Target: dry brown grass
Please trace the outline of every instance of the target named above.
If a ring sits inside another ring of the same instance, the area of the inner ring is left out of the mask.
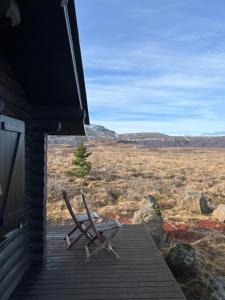
[[[187,149],[183,148],[151,149],[138,146],[115,144],[93,144],[89,146],[89,150],[92,151],[91,160],[93,168],[89,177],[85,180],[84,187],[89,201],[93,208],[97,209],[102,215],[106,216],[112,214],[116,215],[120,214],[129,218],[133,216],[134,211],[138,209],[144,202],[146,196],[150,194],[155,196],[162,207],[171,207],[163,210],[164,220],[180,222],[193,222],[200,219],[208,219],[208,217],[202,216],[199,212],[198,199],[203,191],[209,200],[214,206],[225,202],[225,161],[224,157],[225,153],[225,149]],[[72,198],[74,198],[74,204],[77,210],[81,210],[78,194],[82,184],[79,180],[66,176],[65,173],[71,166],[73,147],[60,145],[55,146],[49,145],[48,168],[48,220],[51,222],[65,222],[69,217],[65,206],[62,200],[60,191],[61,187],[65,187]]]
[[[225,235],[216,230],[212,230],[207,232],[202,239],[191,243],[196,251],[198,268],[198,272],[197,277],[191,278],[187,281],[182,278],[177,278],[178,281],[182,288],[185,293],[186,298],[192,300],[203,300],[202,295],[204,292],[204,283],[206,279],[210,276],[220,276],[225,278],[225,264],[224,260],[225,246]],[[172,240],[170,243],[165,243],[165,244],[162,250],[163,255],[166,256],[169,251],[177,242],[176,240]]]

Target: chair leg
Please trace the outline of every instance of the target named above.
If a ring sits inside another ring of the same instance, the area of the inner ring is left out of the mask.
[[[97,240],[97,236],[96,236],[90,240],[87,245],[89,246]]]
[[[84,232],[81,232],[78,237],[71,242],[71,240],[69,244],[67,242],[68,246],[67,249],[70,249],[73,245],[77,243],[84,234]]]
[[[85,229],[84,233],[86,237],[90,240],[94,237],[90,234],[92,233],[90,233],[86,230]]]
[[[113,250],[116,251],[114,250],[115,248],[112,242],[111,241],[117,234],[121,229],[121,227],[116,230],[114,232],[108,239],[109,242],[110,240],[110,244]]]
[[[75,228],[71,230],[68,234],[69,237],[71,235],[77,230],[78,226],[75,226],[77,227],[73,227]]]
[[[88,231],[90,228],[91,227],[90,224],[88,225],[85,227],[84,228],[82,224],[82,226],[84,235],[90,240],[93,238],[92,234]]]
[[[66,235],[64,239],[65,241],[66,239],[67,247],[68,248],[69,248],[71,244],[71,243],[70,239],[68,235]]]
[[[117,253],[113,248],[111,242],[108,242],[107,248],[105,249],[109,250],[110,253],[114,255],[116,259],[119,259],[119,255]]]
[[[80,240],[80,239],[84,234],[89,240],[93,237],[90,235],[89,234],[88,229],[90,228],[88,227],[82,231],[77,238],[76,238],[72,241],[70,240],[68,236],[66,236],[67,243],[68,247],[67,248],[69,249]]]
[[[104,249],[105,249],[117,259],[119,259],[119,255],[117,253],[113,248],[111,244],[107,239],[102,243],[98,244],[96,248],[90,254],[88,246],[94,242],[96,241],[97,237],[94,237],[90,242],[85,245],[85,248],[86,258],[85,262],[90,262],[94,256],[95,256],[101,251]]]
[[[74,227],[64,238],[65,241],[67,236],[68,237],[71,235],[77,230],[78,226]]]
[[[107,241],[104,241],[104,242],[100,244],[90,253],[89,250],[88,245],[85,245],[85,248],[86,258],[85,262],[90,262],[94,256],[95,256],[105,248],[107,244]]]

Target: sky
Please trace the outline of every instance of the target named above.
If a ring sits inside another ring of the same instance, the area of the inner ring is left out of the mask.
[[[85,79],[91,123],[102,125],[119,133],[132,132],[161,132],[174,135],[200,135],[206,133],[212,133],[225,132],[225,9],[224,0],[96,0],[76,0],[76,6]]]

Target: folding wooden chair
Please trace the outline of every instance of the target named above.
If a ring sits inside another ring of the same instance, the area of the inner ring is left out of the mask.
[[[90,234],[88,230],[92,227],[91,226],[89,216],[89,215],[85,214],[83,214],[75,215],[75,214],[72,207],[67,195],[67,192],[64,190],[62,190],[62,194],[66,204],[68,210],[75,224],[75,227],[66,235],[64,239],[66,240],[68,248],[69,249],[80,240],[80,239],[83,235],[87,237],[90,241],[92,238],[91,232]],[[71,235],[77,230],[81,231],[80,232],[80,234],[73,240],[70,239]],[[97,213],[95,212],[90,212],[90,216],[96,221],[99,217]]]
[[[115,235],[119,232],[122,226],[118,220],[106,220],[99,224],[95,223],[87,204],[84,193],[81,191],[82,198],[84,206],[90,222],[90,227],[87,231],[92,234],[92,236],[90,240],[85,246],[86,259],[85,262],[89,262],[96,255],[101,251],[105,249],[116,258],[119,258],[119,256],[113,248],[111,241]],[[94,243],[95,244],[95,248],[90,254],[89,247],[89,246]]]

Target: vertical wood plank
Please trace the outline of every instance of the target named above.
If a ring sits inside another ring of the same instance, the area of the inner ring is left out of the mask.
[[[32,144],[32,174],[31,197],[29,209],[30,238],[31,248],[31,261],[33,264],[40,265],[43,263],[45,251],[45,238],[46,234],[45,229],[45,223],[47,191],[47,135],[41,130],[36,130],[35,121],[33,123],[32,137],[33,135]]]

